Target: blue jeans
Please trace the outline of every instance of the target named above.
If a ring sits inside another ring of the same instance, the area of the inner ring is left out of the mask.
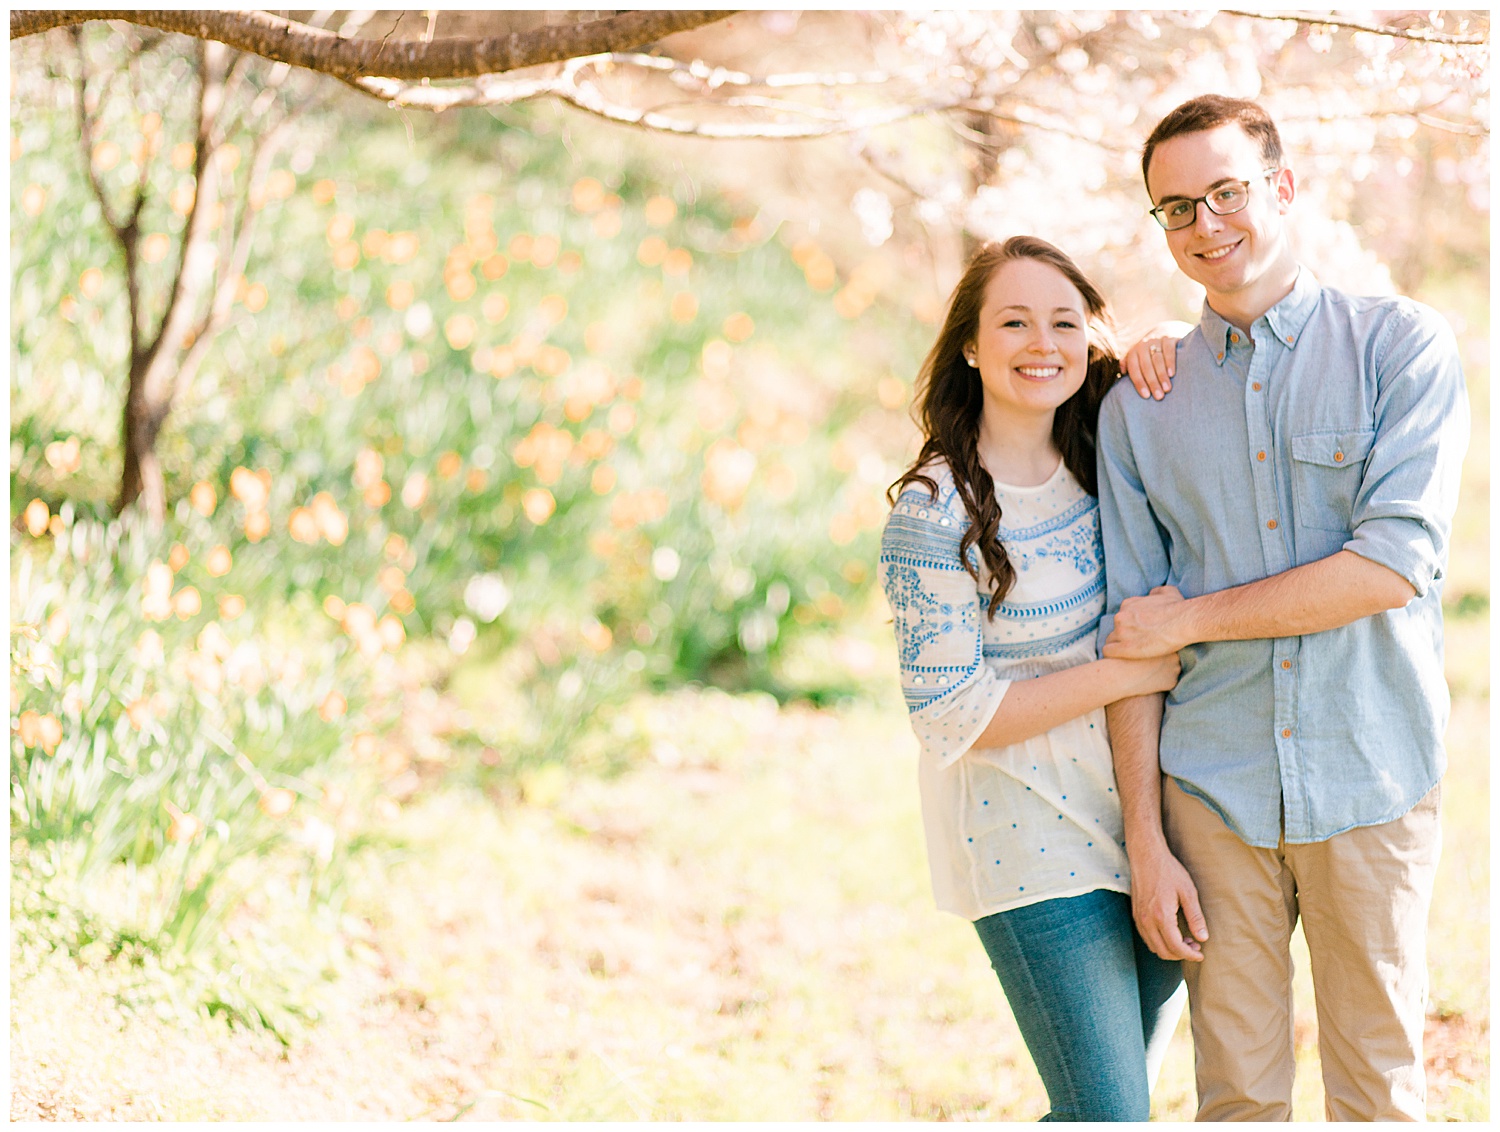
[[[1129,896],[1102,889],[1073,897],[1053,899],[984,917],[974,923],[1048,1093],[1051,1109],[1044,1121],[1146,1121],[1150,1113],[1150,1091],[1184,1003],[1180,961],[1165,962],[1149,951],[1134,929]]]

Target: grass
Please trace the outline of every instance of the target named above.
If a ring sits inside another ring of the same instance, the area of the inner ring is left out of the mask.
[[[164,1017],[120,992],[126,976],[109,965],[20,948],[13,957],[13,1116],[162,1119],[1034,1120],[1047,1110],[1045,1096],[972,928],[931,908],[914,780],[914,748],[894,695],[828,712],[706,690],[637,701],[632,707],[654,755],[618,778],[564,777],[523,803],[499,806],[471,788],[442,788],[415,797],[351,878],[340,939],[349,957],[319,1024],[282,1055],[266,1037],[197,1018]],[[1455,713],[1445,804],[1448,841],[1434,911],[1433,990],[1442,1033],[1462,1039],[1433,1080],[1433,1118],[1479,1119],[1487,1115],[1487,911],[1487,775],[1484,701],[1466,698]],[[1297,1119],[1322,1119],[1306,958],[1299,975]],[[1183,1022],[1155,1093],[1157,1119],[1192,1118],[1192,1048]],[[1454,663],[1482,637],[1478,623],[1455,634]]]

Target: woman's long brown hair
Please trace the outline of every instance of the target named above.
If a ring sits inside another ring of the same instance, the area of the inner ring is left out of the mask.
[[[997,270],[1013,260],[1030,258],[1055,267],[1077,288],[1085,303],[1088,320],[1088,360],[1084,384],[1055,411],[1052,438],[1071,474],[1090,495],[1097,495],[1095,457],[1098,414],[1104,396],[1120,372],[1112,319],[1105,299],[1071,259],[1056,247],[1035,237],[1019,236],[985,246],[975,254],[955,289],[941,331],[919,370],[914,415],[925,439],[916,461],[886,492],[891,503],[909,483],[923,484],[936,501],[938,484],[924,469],[937,457],[946,461],[971,522],[960,543],[960,560],[978,584],[979,574],[968,553],[976,545],[993,579],[988,615],[991,619],[1014,583],[1016,573],[998,536],[1001,513],[992,478],[977,453],[984,394],[978,369],[967,365],[963,349],[975,340],[987,285]]]

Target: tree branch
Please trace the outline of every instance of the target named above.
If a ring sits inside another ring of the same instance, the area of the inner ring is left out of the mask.
[[[470,78],[617,50],[627,50],[731,16],[731,11],[638,10],[580,24],[551,26],[497,37],[439,39],[430,41],[340,37],[335,33],[259,11],[125,11],[27,10],[11,13],[11,39],[92,20],[118,20],[221,42],[237,49],[348,81],[369,76],[403,80]]]
[[[1482,45],[1488,43],[1488,34],[1466,36],[1420,29],[1405,29],[1387,25],[1374,25],[1323,14],[1293,13],[1281,14],[1257,11],[1221,9],[1222,14],[1247,18],[1277,21],[1288,21],[1317,26],[1328,26],[1420,42],[1459,46],[1472,45]]]

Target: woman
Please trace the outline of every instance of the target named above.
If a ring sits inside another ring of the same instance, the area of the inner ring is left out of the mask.
[[[891,488],[899,492],[882,541],[881,576],[894,613],[904,693],[921,748],[919,780],[937,906],[974,921],[1049,1094],[1052,1120],[1146,1120],[1151,1086],[1182,1007],[1180,965],[1157,959],[1134,933],[1129,878],[1103,706],[1120,698],[1172,689],[1179,674],[1177,658],[1125,661],[1096,658],[1095,631],[1105,603],[1095,487],[1095,431],[1101,399],[1119,372],[1104,299],[1070,259],[1044,240],[1020,236],[980,250],[955,290],[944,325],[919,374],[918,413],[925,440],[917,461]]]

